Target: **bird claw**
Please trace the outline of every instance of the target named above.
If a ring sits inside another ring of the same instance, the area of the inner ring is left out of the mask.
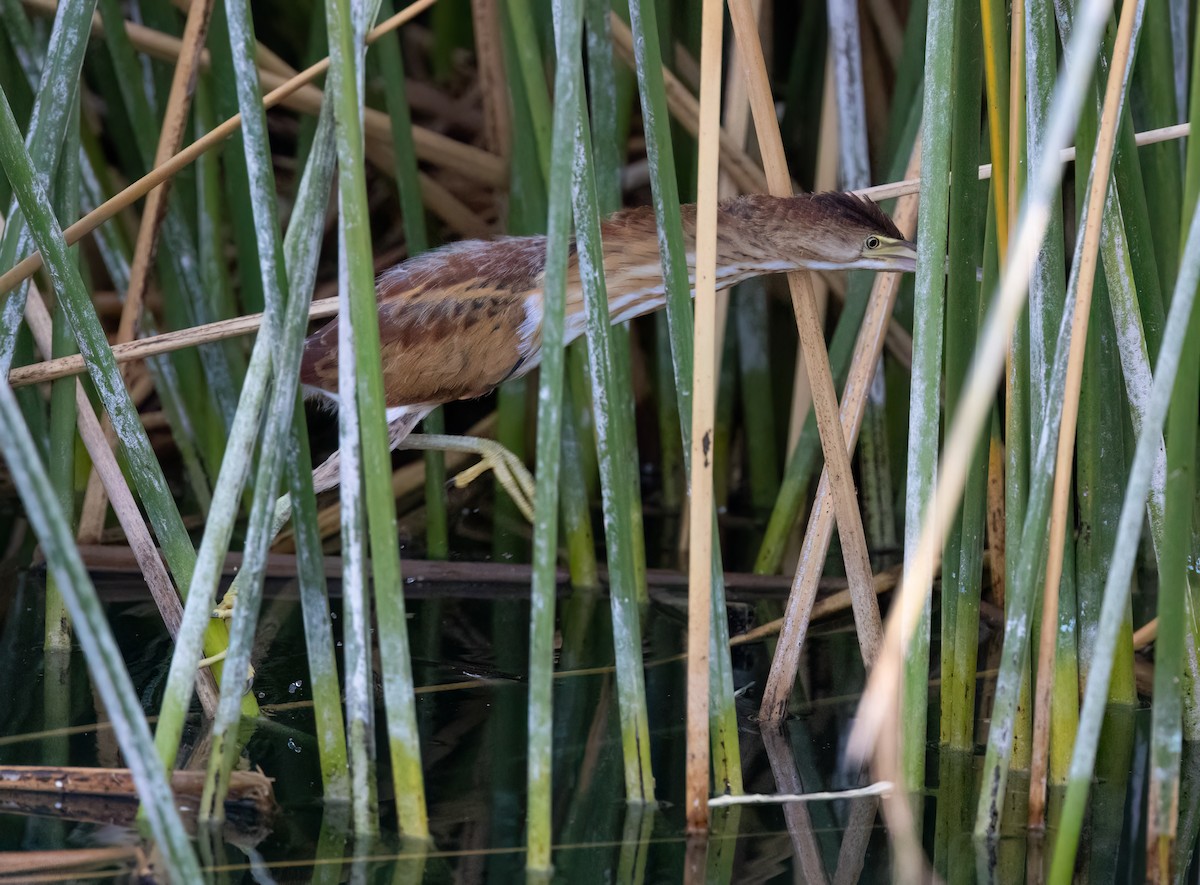
[[[224,595],[219,603],[214,608],[211,614],[211,617],[228,621],[232,618],[237,597],[237,593],[231,589]]]
[[[518,457],[498,442],[488,439],[439,435],[413,434],[404,440],[401,447],[410,448],[468,452],[480,456],[480,461],[457,474],[453,480],[456,488],[463,488],[485,473],[490,469],[527,521],[533,523],[534,480],[528,469]]]

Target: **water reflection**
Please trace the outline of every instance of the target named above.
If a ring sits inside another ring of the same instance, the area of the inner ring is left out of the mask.
[[[524,868],[526,602],[519,597],[442,596],[413,606],[421,640],[414,670],[421,685],[418,706],[433,839],[415,844],[396,837],[388,762],[379,763],[381,836],[365,841],[351,836],[346,806],[323,803],[300,609],[283,590],[267,610],[254,690],[267,716],[246,728],[245,767],[261,767],[273,780],[279,811],[271,820],[197,833],[198,850],[214,882],[266,881],[475,883],[528,881]],[[669,605],[654,604],[647,613],[645,654],[657,806],[626,804],[606,599],[592,594],[563,599],[562,648],[555,688],[555,870],[548,881],[566,883],[784,882],[839,883],[892,881],[892,857],[878,796],[714,809],[708,838],[688,838],[683,820],[683,617]],[[863,677],[853,633],[836,625],[811,634],[806,674],[791,704],[797,716],[779,728],[760,729],[752,717],[769,661],[764,646],[739,647],[733,659],[739,688],[754,683],[739,703],[742,764],[746,792],[803,794],[859,787],[866,780],[841,768],[842,751]],[[0,722],[0,764],[120,764],[79,654],[42,656],[38,581],[27,579],[10,590],[0,638],[0,692],[11,700]],[[1053,825],[1044,838],[1026,833],[1022,816],[1029,788],[1019,773],[1009,779],[1002,837],[994,844],[978,844],[973,836],[981,756],[929,748],[929,790],[915,801],[924,849],[937,875],[948,882],[1040,882],[1053,849]],[[1109,883],[1141,880],[1144,869],[1147,715],[1128,706],[1108,711],[1090,814],[1090,837],[1080,853],[1079,874],[1084,882]],[[8,796],[0,810],[0,845],[9,849],[53,848],[62,853],[139,841],[132,830],[115,830],[100,812],[29,805]],[[110,608],[115,631],[147,710],[158,708],[167,644],[148,605],[121,601]],[[1176,870],[1187,873],[1200,820],[1200,753],[1190,744],[1185,750]],[[187,732],[184,758],[203,766],[208,731],[197,715]],[[1049,809],[1052,824],[1059,796],[1051,791]]]

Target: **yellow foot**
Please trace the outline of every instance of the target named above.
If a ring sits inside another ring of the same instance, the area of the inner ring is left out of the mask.
[[[232,618],[237,596],[236,592],[232,589],[227,591],[221,600],[213,610],[211,616],[217,618],[227,621]]]
[[[498,481],[528,521],[533,523],[534,479],[522,461],[502,445],[494,440],[463,436],[411,434],[400,444],[399,448],[465,452],[478,455],[481,461],[454,476],[455,488],[463,488],[489,470],[493,471]]]

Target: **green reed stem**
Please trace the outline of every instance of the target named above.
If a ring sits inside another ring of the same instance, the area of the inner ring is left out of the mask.
[[[957,21],[956,0],[930,0],[927,35],[921,152],[921,212],[918,219],[916,293],[914,312],[912,380],[910,398],[904,546],[906,568],[910,568],[916,550],[923,517],[932,498],[939,443],[943,327],[950,171],[954,100],[946,92],[953,74],[953,51]],[[911,726],[903,738],[901,768],[907,790],[921,790],[924,782],[929,636],[928,601],[906,651],[901,718]],[[957,100],[969,100],[963,92]]]
[[[552,115],[550,99],[545,87],[545,69],[533,11],[528,0],[510,0],[504,7],[514,40],[515,59],[524,87],[525,107],[530,119],[537,160],[544,176],[548,176],[553,166],[552,156],[550,152],[552,136]]]
[[[636,462],[626,455],[633,436],[629,410],[619,404],[628,393],[616,386],[609,302],[604,276],[604,254],[600,231],[599,200],[592,159],[591,142],[580,58],[571,63],[578,70],[573,191],[577,234],[576,243],[585,304],[589,364],[600,464],[600,477],[609,579],[627,801],[654,802],[654,780],[651,768],[649,723],[642,663],[642,636],[638,594],[639,569],[634,558],[638,550],[634,541],[635,524],[632,515],[641,505],[633,491],[637,485]],[[579,46],[569,44],[559,48],[560,65],[568,53],[578,54]]]
[[[69,528],[74,525],[75,502],[75,465],[77,408],[75,393],[77,381],[72,378],[62,378],[52,382],[50,409],[49,475],[56,489],[59,505]],[[78,218],[81,192],[79,158],[79,114],[77,109],[71,116],[55,186],[56,210],[60,218]],[[61,652],[69,652],[71,642],[69,616],[59,587],[53,574],[47,576],[44,625],[44,648]],[[51,357],[65,356],[78,352],[62,304],[55,303]],[[70,250],[73,259],[78,262],[78,246]]]
[[[90,32],[91,17],[95,8],[94,0],[65,5],[58,10],[52,30],[30,123],[26,143],[30,156],[36,158],[36,173],[43,189],[47,189],[57,167],[68,129],[68,123],[78,104],[78,81]],[[10,293],[0,293],[5,298],[0,313],[0,373],[6,375],[12,364],[17,335],[24,312],[27,284],[22,284]],[[0,241],[0,267],[12,267],[22,253],[28,251],[31,237],[27,217],[20,207],[16,184],[10,180],[14,193]],[[15,46],[23,33],[28,36],[26,72],[31,75],[35,66],[32,60],[35,55],[32,34],[12,24],[12,19],[25,17],[19,10],[12,10],[6,17],[6,28],[13,27],[10,36]]]
[[[391,459],[384,413],[386,404],[383,385],[364,162],[361,114],[361,26],[352,25],[349,0],[329,0],[326,6],[338,160],[341,221],[343,299],[348,299],[354,339],[355,394],[362,417],[361,433],[362,477],[390,476]],[[397,537],[395,503],[389,483],[365,482],[372,572],[377,606],[379,651],[383,673],[388,735],[399,824],[402,833],[422,839],[429,836]]]
[[[984,76],[990,155],[993,166],[992,184],[994,220],[1000,241],[1002,255],[1007,245],[1009,196],[1008,181],[1010,159],[1008,155],[1010,53],[1006,3],[1001,0],[981,0],[982,65]]]
[[[351,797],[345,722],[342,711],[329,601],[324,572],[324,560],[310,470],[311,457],[302,404],[298,395],[293,410],[293,422],[286,470],[289,493],[292,503],[299,589],[307,653],[307,664],[312,687],[315,725],[325,799],[344,802]],[[291,287],[292,299],[300,298],[301,288]]]
[[[398,31],[379,40],[375,43],[375,54],[383,78],[393,144],[395,169],[408,257],[413,257],[427,250],[429,245],[412,133],[412,123]],[[425,469],[426,553],[428,559],[446,559],[449,554],[445,456],[443,452],[430,450],[424,453]],[[426,434],[444,434],[445,428],[442,410],[438,407],[423,420],[422,432]],[[393,15],[395,8],[393,0],[383,0],[380,14],[385,17]]]
[[[738,341],[738,363],[741,385],[740,390],[744,421],[744,435],[751,504],[756,515],[768,513],[778,492],[780,478],[772,371],[768,348],[764,346],[770,337],[769,301],[767,292],[761,282],[747,281],[737,288],[731,315]]]
[[[1115,531],[1121,505],[1123,469],[1126,463],[1121,400],[1111,395],[1111,381],[1119,372],[1112,314],[1108,309],[1109,286],[1096,286],[1095,314],[1090,325],[1080,393],[1075,481],[1079,525],[1084,528],[1076,540],[1076,570],[1080,685],[1090,679],[1102,592],[1115,539]],[[1130,705],[1137,703],[1133,674],[1132,626],[1124,630],[1110,690],[1110,703]]]
[[[562,461],[560,481],[561,495],[561,518],[564,531],[568,570],[572,588],[594,590],[600,586],[600,582],[586,478],[582,465],[588,461],[586,450],[591,449],[594,457],[594,446],[590,445],[594,436],[591,424],[581,427],[579,419],[589,410],[588,405],[579,406],[580,399],[589,404],[590,397],[588,389],[579,390],[574,382],[577,376],[587,380],[586,348],[568,347],[566,362],[567,377],[563,388]],[[576,359],[583,363],[581,372],[570,365]]]
[[[245,582],[238,595],[221,687],[221,697],[212,730],[213,744],[200,809],[201,819],[223,819],[229,776],[241,748],[236,728],[260,609],[267,544],[285,447],[270,442],[286,437],[296,397],[287,381],[298,371],[300,343],[306,324],[303,317],[290,327],[290,340],[282,340],[283,311],[288,299],[288,284],[276,203],[277,197],[269,138],[255,61],[256,45],[249,6],[246,0],[225,0],[226,16],[237,98],[242,120],[242,137],[249,188],[247,202],[253,217],[260,279],[266,315],[262,333],[269,345],[263,352],[274,357],[277,380],[265,428],[254,489],[249,532],[241,570]],[[272,368],[268,357],[253,381],[248,380],[243,390],[261,397]],[[291,366],[283,362],[285,352],[291,356]],[[255,413],[254,432],[260,423]],[[272,353],[279,344],[282,352]]]
[[[577,586],[596,586],[591,577],[599,574],[591,520],[590,492],[594,494],[598,476],[595,425],[588,373],[587,345],[585,341],[577,341],[569,345],[565,364],[563,445],[568,445],[568,437],[572,440],[577,456],[573,461],[563,461],[560,488],[560,507],[563,532],[571,555],[570,567],[573,581],[577,575],[585,583]]]
[[[1182,747],[1183,673],[1188,601],[1191,594],[1189,567],[1192,551],[1197,419],[1200,396],[1200,311],[1193,310],[1188,334],[1170,404],[1167,440],[1167,483],[1163,543],[1158,592],[1158,632],[1155,644],[1154,697],[1152,715],[1147,854],[1151,870],[1173,854],[1179,806],[1178,793]],[[1170,866],[1159,870],[1160,880],[1170,879]]]
[[[1137,152],[1137,162],[1129,164],[1140,168],[1145,189],[1145,201],[1149,210],[1149,233],[1159,276],[1163,285],[1170,288],[1178,264],[1181,233],[1183,178],[1179,146],[1170,142],[1142,147]],[[1172,125],[1184,119],[1187,108],[1177,101],[1175,59],[1171,44],[1171,11],[1168,4],[1148,4],[1143,25],[1142,46],[1136,62],[1133,86],[1139,111],[1139,122],[1148,129]]]
[[[681,513],[683,500],[686,494],[682,442],[676,430],[682,425],[678,409],[678,397],[674,382],[669,324],[665,314],[656,314],[652,319],[654,330],[654,358],[656,411],[660,446],[659,467],[663,508],[675,517]],[[664,534],[659,547],[664,551],[673,546],[673,542]]]
[[[1032,270],[1029,286],[1030,368],[1030,414],[1035,417],[1046,415],[1057,334],[1063,322],[1066,293],[1066,262],[1062,198],[1057,193],[1050,206],[1046,237]],[[1037,663],[1031,668],[1039,684],[1051,679],[1050,723],[1033,722],[1035,728],[1049,728],[1051,780],[1060,776],[1065,747],[1069,748],[1075,732],[1078,687],[1074,629],[1077,620],[1074,589],[1073,551],[1064,551],[1061,555],[1060,578],[1053,591],[1057,596],[1058,621],[1064,627],[1055,631],[1056,647],[1052,674],[1039,672]],[[1036,176],[1043,155],[1046,130],[1057,73],[1057,37],[1049,5],[1039,1],[1027,5],[1025,46],[1026,60],[1026,137],[1029,173]],[[1036,601],[1044,595],[1046,551],[1042,551],[1033,582],[1032,636],[1039,637],[1042,630],[1042,606]],[[1022,542],[1045,547],[1045,529],[1040,536],[1022,535]],[[1084,194],[1078,205],[1086,199],[1087,176],[1076,175],[1077,194]],[[1005,759],[1010,769],[1017,768],[1024,759]],[[1039,422],[1034,419],[1035,438],[1042,436]],[[1031,645],[1030,657],[1038,656],[1038,642]],[[1087,112],[1081,110],[1081,127],[1086,125]],[[1017,599],[1021,588],[1017,587],[1009,598]],[[1032,678],[1027,691],[1036,696]],[[1074,507],[1068,502],[1066,514],[1074,514]]]
[[[1185,690],[1191,690],[1195,680],[1184,680],[1184,663],[1188,657],[1185,642],[1188,632],[1189,602],[1195,599],[1190,579],[1194,569],[1193,525],[1195,498],[1196,441],[1200,379],[1200,311],[1193,309],[1170,403],[1167,436],[1167,476],[1158,586],[1158,631],[1155,643],[1154,696],[1150,742],[1150,776],[1147,827],[1147,877],[1167,882],[1172,876],[1171,861],[1175,852],[1179,807]],[[1195,210],[1194,192],[1200,177],[1200,149],[1188,142],[1186,209]],[[1193,90],[1200,79],[1193,77]]]
[[[1199,321],[1194,311],[1196,291],[1200,281],[1200,210],[1193,214],[1168,315],[1143,428],[1138,437],[1120,517],[1111,567],[1106,582],[1092,670],[1084,694],[1078,737],[1072,759],[1068,786],[1049,879],[1054,883],[1070,883],[1094,766],[1114,654],[1128,599],[1133,566],[1144,517],[1144,503],[1164,421],[1185,350],[1193,354],[1200,345]]]
[[[514,60],[518,50],[508,16],[501,16],[499,29],[503,38],[507,89],[511,113],[510,171],[507,232],[513,235],[525,235],[544,232],[547,213],[545,173],[540,165],[524,82],[519,65]],[[521,377],[502,384],[497,393],[497,441],[525,462],[528,448],[528,403],[529,379]],[[511,529],[515,525],[525,523],[523,518],[497,481],[493,483],[494,499],[492,555],[496,558],[526,558],[527,543]]]
[[[983,433],[971,467],[961,506],[943,553],[941,621],[941,680],[940,740],[944,749],[969,753],[974,746],[975,697],[987,465],[988,433]],[[948,296],[945,308],[945,424],[951,425],[975,348],[984,309],[983,293],[994,285],[996,249],[994,224],[987,221],[985,187],[969,178],[957,184],[950,193]],[[953,109],[954,136],[951,161],[953,169],[971,169],[980,163],[979,96],[982,84],[979,8],[970,2],[959,4],[953,72],[956,96]],[[983,287],[975,281],[976,267],[984,265]],[[981,244],[987,241],[989,261],[985,260]]]
[[[1033,455],[1031,399],[1031,350],[1029,312],[1026,307],[1015,320],[1008,350],[1006,387],[1004,444],[1005,448],[1005,560],[1004,564],[1005,610],[1010,608],[1008,588],[1012,587],[1016,579],[1021,533],[1028,504],[1031,466]],[[1010,770],[1026,771],[1030,768],[1032,753],[1032,668],[1028,656],[1022,665],[1025,671],[1016,712],[1012,725],[1013,737]],[[1009,157],[1010,169],[1015,166],[1017,195],[1010,194],[1010,205],[1018,205],[1028,190],[1028,140],[1026,136],[1026,114],[1017,114],[1009,122],[1018,128],[1015,135],[1016,155]],[[1023,66],[1017,72],[1022,96],[1025,90],[1026,71]],[[1010,213],[1008,239],[1010,251],[1016,223]],[[1009,96],[1010,101],[1019,101],[1019,97]]]
[[[579,0],[554,0],[555,43],[559,56],[555,77],[553,124],[548,180],[547,250],[544,275],[542,335],[543,363],[539,374],[535,514],[531,599],[527,798],[527,869],[549,870],[552,838],[551,801],[553,637],[555,618],[557,527],[561,462],[562,395],[565,371],[564,332],[567,260],[571,234],[571,194],[575,139],[582,74],[578,48],[582,35],[582,8]],[[527,78],[527,95],[535,92]]]
[[[36,82],[41,71],[44,60],[43,53],[35,37],[29,20],[21,3],[17,0],[3,0],[0,4],[0,18],[4,23],[4,34],[7,38],[12,50],[15,63],[29,81]]]

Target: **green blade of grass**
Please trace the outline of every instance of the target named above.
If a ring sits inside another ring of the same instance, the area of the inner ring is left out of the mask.
[[[326,5],[339,177],[341,268],[341,295],[350,310],[345,325],[353,330],[353,350],[340,350],[340,358],[346,361],[353,352],[355,376],[354,398],[362,415],[361,432],[362,477],[389,476],[391,461],[385,417],[385,406],[364,163],[361,88],[362,73],[361,38],[366,23],[352,22],[349,0],[328,0]],[[372,572],[379,616],[378,640],[383,671],[389,747],[400,830],[410,837],[428,838],[428,826],[397,537],[395,504],[389,483],[365,482]],[[343,412],[351,404],[342,401]],[[343,375],[350,365],[342,363]],[[350,482],[363,483],[361,477]]]
[[[1193,315],[1197,288],[1200,284],[1200,210],[1193,215],[1164,331],[1143,431],[1139,433],[1117,531],[1117,540],[1105,588],[1091,674],[1085,690],[1078,736],[1072,758],[1069,781],[1052,863],[1050,882],[1070,883],[1091,781],[1117,641],[1128,600],[1132,571],[1144,517],[1144,503],[1165,419],[1185,348],[1196,352],[1197,318]]]
[[[76,381],[71,378],[61,378],[52,383],[50,410],[50,446],[48,462],[61,509],[69,528],[75,525],[75,456],[77,408],[75,396]],[[79,108],[71,115],[64,152],[64,160],[60,162],[56,186],[56,209],[59,217],[73,218],[78,216],[81,190],[80,172],[77,160],[79,151]],[[69,620],[57,582],[52,575],[47,577],[46,588],[44,630],[44,648],[62,651],[70,651],[70,633]],[[51,357],[58,357],[78,352],[62,305],[55,305]],[[72,249],[72,258],[78,262],[78,247]],[[68,762],[64,757],[59,764]]]
[[[402,221],[409,258],[426,251],[429,247],[413,140],[411,114],[406,93],[406,84],[398,34],[385,36],[375,44],[375,53],[383,78],[393,140],[396,178],[401,203]],[[445,456],[441,451],[425,451],[426,556],[430,559],[445,559],[449,556],[448,541]],[[427,415],[422,425],[424,434],[441,434],[445,432],[444,419],[440,408]],[[390,17],[394,12],[394,2],[386,0],[381,6],[381,15]]]
[[[637,484],[636,463],[625,454],[633,433],[629,422],[631,412],[619,403],[628,393],[617,385],[608,296],[604,278],[604,255],[601,237],[596,176],[593,169],[589,122],[583,103],[582,58],[571,63],[578,70],[574,165],[574,211],[577,229],[576,244],[585,302],[589,365],[595,413],[611,602],[627,801],[654,802],[654,780],[651,769],[650,739],[642,659],[642,638],[638,594],[639,572],[634,534],[639,525],[632,518],[641,503],[633,491]],[[578,51],[578,47],[560,47],[559,62],[564,64],[564,53]]]
[[[956,0],[930,0],[927,34],[921,144],[921,211],[918,217],[916,293],[914,312],[912,382],[910,395],[908,456],[905,482],[904,557],[906,571],[912,568],[923,518],[932,497],[938,454],[948,209],[953,100],[947,91],[952,69],[956,22]],[[929,609],[927,601],[906,652],[901,717],[913,728],[903,739],[901,769],[908,790],[920,790],[924,782],[929,636]]]
[[[62,5],[56,14],[26,141],[29,155],[37,159],[36,173],[44,189],[55,171],[66,136],[68,122],[77,103],[77,85],[90,31],[91,17],[95,8],[94,0]],[[26,285],[21,285],[10,293],[1,293],[5,299],[0,314],[0,373],[6,375],[12,364],[17,334],[24,311]],[[28,221],[15,196],[7,216],[7,223],[0,238],[0,267],[12,267],[19,255],[27,251],[32,238],[27,226]],[[14,45],[25,42],[19,39],[24,32],[13,23],[13,18],[24,14],[14,9],[6,17]],[[27,73],[32,73],[32,61],[25,65]],[[32,47],[28,46],[28,56],[33,57]],[[16,184],[9,179],[15,192]]]
[[[1057,444],[1067,388],[1068,362],[1083,253],[1083,240],[1088,212],[1099,210],[1088,202],[1084,207],[1053,359],[1048,364],[1051,373],[1043,397],[1043,411],[1033,413],[1040,421],[1039,440],[1032,468],[1028,503],[1017,556],[1015,579],[1007,589],[1007,624],[984,768],[985,789],[981,793],[976,820],[976,835],[997,839],[1013,739],[1013,723],[1022,686],[1037,585],[1044,574],[1046,555],[1046,527],[1051,505],[1050,497],[1055,469]],[[1108,160],[1097,151],[1093,156],[1088,185],[1089,195],[1097,168],[1109,169]],[[1124,102],[1128,81],[1128,68],[1120,73],[1117,111]],[[1135,42],[1141,18],[1135,13],[1131,38]],[[1032,174],[1044,180],[1046,172],[1031,165]],[[1079,58],[1073,47],[1068,53],[1068,66]],[[1038,140],[1043,146],[1054,144],[1050,135]],[[1089,309],[1090,299],[1078,309]],[[1038,15],[1031,7],[1030,16]]]
[[[244,391],[255,387],[259,401],[253,409],[253,431],[259,428],[258,414],[274,360],[277,375],[254,487],[251,523],[241,571],[248,575],[235,610],[221,687],[221,699],[212,729],[213,745],[200,807],[201,819],[224,820],[224,802],[234,761],[240,748],[236,731],[261,598],[264,559],[284,448],[270,442],[286,437],[296,397],[274,351],[281,337],[284,305],[287,301],[287,282],[277,208],[277,196],[266,119],[256,65],[254,29],[247,0],[226,0],[225,9],[238,104],[242,119],[242,141],[249,186],[249,208],[253,218],[257,248],[259,276],[265,304],[264,323],[256,349],[265,338],[267,359],[261,366],[259,380],[245,384]],[[292,372],[297,371],[299,356],[298,340],[306,325],[302,319],[291,335]],[[232,523],[236,510],[219,515]],[[236,471],[244,474],[250,467],[249,459]],[[210,599],[216,583],[204,590]],[[223,550],[214,559],[224,559]]]
[[[578,0],[555,0],[553,7],[558,64],[556,69],[548,187],[549,191],[542,327],[543,360],[539,375],[533,584],[531,593],[529,713],[528,718],[528,761],[527,869],[549,870],[552,838],[551,809],[551,771],[553,644],[555,613],[558,488],[561,465],[562,394],[565,370],[564,333],[567,257],[571,233],[571,196],[575,135],[582,77],[578,48],[582,38],[582,3]]]
[[[987,435],[983,435],[973,463],[964,498],[943,556],[941,623],[941,743],[957,751],[969,753],[973,748],[977,646],[981,579]],[[952,293],[945,306],[945,424],[952,422],[983,316],[983,291],[990,291],[995,265],[995,225],[986,225],[992,238],[983,237],[986,200],[980,182],[969,179],[956,184],[949,196],[948,290]],[[983,50],[980,38],[979,9],[973,3],[960,4],[952,77],[956,93],[953,111],[952,166],[954,170],[975,168],[979,162],[980,145],[978,96],[982,87],[979,60]],[[976,268],[983,263],[985,276],[982,289],[975,281]],[[983,261],[982,242],[988,242],[992,262]]]

